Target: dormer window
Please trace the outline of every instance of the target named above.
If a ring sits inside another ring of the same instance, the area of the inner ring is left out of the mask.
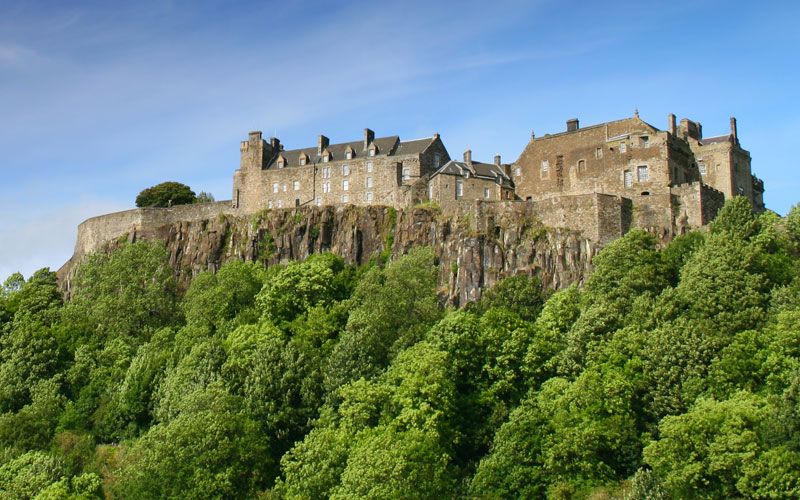
[[[352,148],[348,147],[348,148],[345,153],[345,159],[349,160],[353,159],[354,154]]]
[[[298,161],[299,165],[303,166],[307,164],[308,159],[307,155],[303,154],[301,154]]]
[[[278,168],[284,168],[286,165],[286,161],[283,157],[279,157],[277,161],[277,164]]]
[[[326,152],[323,156],[323,158],[322,156],[323,162],[329,162],[330,160],[330,154]]]
[[[372,146],[369,150],[368,154],[372,157],[376,156],[376,151],[377,151],[375,146]]]

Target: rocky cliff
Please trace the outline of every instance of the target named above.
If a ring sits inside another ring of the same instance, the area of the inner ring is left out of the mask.
[[[440,268],[440,289],[450,304],[457,305],[479,299],[482,291],[508,275],[526,273],[538,276],[547,288],[560,289],[583,280],[591,267],[591,260],[598,249],[597,245],[574,231],[544,227],[525,205],[495,205],[489,210],[477,204],[460,216],[446,216],[435,208],[417,208],[397,211],[387,207],[305,207],[248,214],[237,213],[223,202],[198,208],[166,209],[140,209],[91,219],[81,224],[75,255],[59,272],[63,288],[68,292],[77,263],[91,251],[108,251],[124,240],[130,241],[159,239],[165,241],[175,273],[185,282],[200,271],[217,269],[222,263],[235,259],[261,262],[267,265],[284,264],[292,260],[302,260],[311,254],[329,251],[342,257],[346,262],[362,264],[372,259],[382,261],[403,253],[413,246],[432,246],[435,250]]]

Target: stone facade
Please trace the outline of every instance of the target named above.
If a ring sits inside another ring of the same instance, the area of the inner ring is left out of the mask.
[[[525,200],[540,202],[547,199],[596,194],[612,195],[631,201],[631,226],[644,228],[665,239],[708,223],[727,197],[739,194],[749,197],[757,211],[763,211],[763,183],[750,173],[750,154],[739,146],[734,118],[730,135],[703,139],[701,124],[684,119],[677,129],[674,115],[669,116],[669,131],[663,131],[641,120],[637,113],[634,117],[581,128],[577,119],[569,120],[565,132],[537,137],[533,136],[515,164],[511,166],[511,177],[516,187],[516,195]]]
[[[365,128],[363,141],[335,144],[331,145],[327,137],[319,135],[317,147],[292,150],[285,150],[278,139],[272,137],[269,142],[261,139],[261,132],[251,132],[247,141],[241,143],[241,165],[234,175],[232,205],[236,208],[251,212],[267,209],[286,208],[309,205],[384,205],[400,207],[408,203],[413,184],[425,180],[450,158],[438,134],[428,138],[402,141],[396,136],[376,138],[371,130]]]
[[[478,200],[492,202],[517,199],[514,193],[514,185],[507,173],[509,166],[500,164],[500,155],[495,157],[495,163],[490,164],[472,161],[471,150],[467,150],[464,154],[464,161],[451,160],[431,175],[428,181],[428,187],[427,200],[451,211],[448,207],[460,205],[456,202]]]

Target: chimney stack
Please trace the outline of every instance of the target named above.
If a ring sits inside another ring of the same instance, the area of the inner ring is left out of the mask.
[[[731,117],[730,119],[731,135],[732,135],[734,144],[738,144],[737,122],[735,117]]]
[[[496,154],[494,157],[494,164],[499,166],[500,164],[501,166],[501,158],[500,154]]]
[[[364,132],[364,140],[363,149],[366,151],[369,146],[374,140],[374,132],[370,129],[365,127]]]
[[[471,154],[471,150],[469,149],[468,149],[464,152],[463,156],[464,162],[466,162],[468,164],[472,164]]]
[[[273,152],[277,152],[281,150],[281,145],[279,139],[275,137],[271,137],[270,140],[270,144],[272,148]]]
[[[670,113],[668,116],[669,127],[669,131],[672,136],[674,136],[676,132],[676,117],[674,114]]]
[[[566,125],[567,123],[567,132],[570,132],[575,131],[579,129],[579,120],[576,118],[571,119],[567,120]]]
[[[329,143],[329,138],[321,134],[318,137],[318,154],[320,154],[321,155],[324,150],[328,147]]]

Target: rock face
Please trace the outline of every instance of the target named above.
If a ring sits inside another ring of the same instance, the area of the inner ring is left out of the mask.
[[[506,276],[524,273],[538,276],[548,289],[561,289],[573,283],[581,283],[591,268],[591,260],[598,250],[597,244],[570,230],[544,227],[530,212],[515,210],[500,211],[487,218],[476,210],[461,216],[445,216],[437,209],[420,208],[401,210],[381,206],[359,207],[337,207],[327,206],[265,211],[250,215],[241,214],[231,210],[219,210],[214,216],[209,208],[200,215],[177,220],[173,217],[132,217],[126,212],[123,224],[114,223],[112,229],[102,217],[120,217],[119,213],[92,219],[82,224],[74,257],[59,270],[62,286],[67,293],[78,262],[90,251],[110,251],[122,241],[163,240],[170,254],[170,262],[179,278],[185,283],[199,272],[218,269],[221,264],[234,259],[261,262],[269,266],[304,259],[311,254],[331,251],[349,263],[365,264],[371,259],[382,262],[406,252],[413,246],[432,246],[438,259],[440,291],[450,305],[460,305],[480,299],[483,288],[489,288]]]

